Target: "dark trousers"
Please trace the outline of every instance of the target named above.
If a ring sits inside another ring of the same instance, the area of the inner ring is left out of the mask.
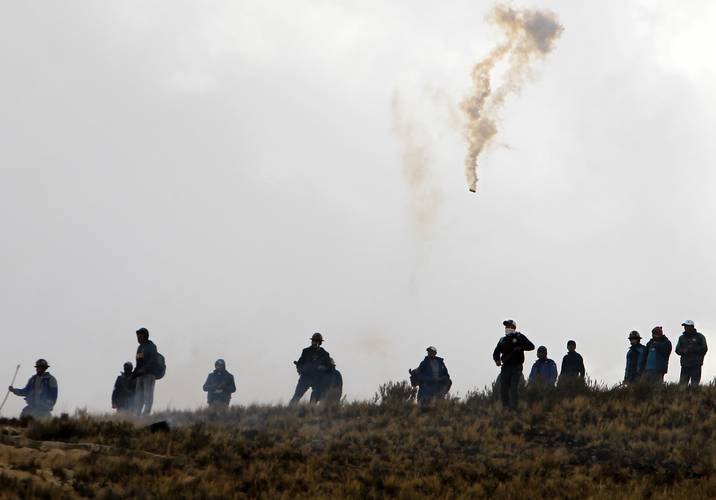
[[[679,384],[682,385],[686,385],[690,383],[693,387],[699,385],[701,376],[702,366],[692,366],[688,367],[682,366],[681,369]]]
[[[642,378],[645,382],[653,384],[663,384],[664,373],[658,372],[654,370],[645,370],[643,373]]]
[[[305,393],[310,389],[312,389],[310,399],[311,403],[316,403],[320,398],[320,386],[318,377],[314,376],[300,375],[294,394],[289,404],[292,405],[298,403]]]
[[[503,406],[507,407],[513,410],[517,410],[518,404],[519,390],[519,386],[522,374],[523,365],[514,365],[510,366],[503,365],[501,369],[500,380],[500,394]]]

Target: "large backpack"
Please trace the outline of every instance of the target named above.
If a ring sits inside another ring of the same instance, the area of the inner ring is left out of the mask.
[[[161,353],[157,352],[156,354],[155,363],[154,373],[156,380],[160,380],[165,376],[166,370],[166,366],[165,357]]]

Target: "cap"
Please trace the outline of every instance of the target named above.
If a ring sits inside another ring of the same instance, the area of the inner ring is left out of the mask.
[[[141,328],[139,328],[136,332],[137,335],[142,334],[147,336],[148,338],[149,334],[149,333],[147,329],[143,327]]]
[[[437,354],[437,348],[433,346],[428,346],[426,349],[426,351],[431,352],[431,351]]]
[[[48,362],[44,359],[41,358],[37,360],[35,364],[35,367],[45,367],[45,368],[49,367],[49,366]]]
[[[311,336],[310,340],[313,341],[323,342],[323,338],[321,333],[316,332]]]
[[[516,324],[514,320],[510,319],[508,319],[503,321],[503,325],[506,327],[516,328]]]
[[[634,339],[641,339],[641,337],[638,331],[634,330],[630,332],[628,338],[629,340]]]
[[[691,326],[691,327],[695,326],[693,321],[691,320],[687,320],[682,323],[682,326]]]

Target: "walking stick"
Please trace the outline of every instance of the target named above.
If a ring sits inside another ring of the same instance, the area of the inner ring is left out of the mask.
[[[18,373],[21,365],[19,364],[18,364],[15,371],[14,375],[10,384],[10,386],[13,386],[15,382]],[[1,412],[9,396],[10,392],[9,388],[3,400],[0,404],[0,412]]]

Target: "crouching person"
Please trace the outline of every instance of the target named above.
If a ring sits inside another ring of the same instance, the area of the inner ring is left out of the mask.
[[[24,397],[27,405],[21,412],[21,417],[45,418],[49,418],[56,402],[58,394],[58,385],[56,379],[47,370],[50,366],[45,359],[38,359],[35,365],[36,373],[28,381],[24,389],[20,389],[10,386],[9,391],[18,396]]]
[[[417,368],[413,370],[409,370],[412,385],[419,387],[417,398],[420,404],[426,404],[431,400],[436,398],[441,399],[445,397],[449,391],[452,384],[448,371],[444,362],[443,358],[437,357],[437,349],[430,345],[427,349],[427,355]]]
[[[207,394],[207,401],[209,406],[216,408],[224,408],[228,407],[233,393],[236,392],[235,380],[233,375],[226,370],[225,360],[219,358],[215,363],[215,370],[209,374],[205,383],[203,389]]]

